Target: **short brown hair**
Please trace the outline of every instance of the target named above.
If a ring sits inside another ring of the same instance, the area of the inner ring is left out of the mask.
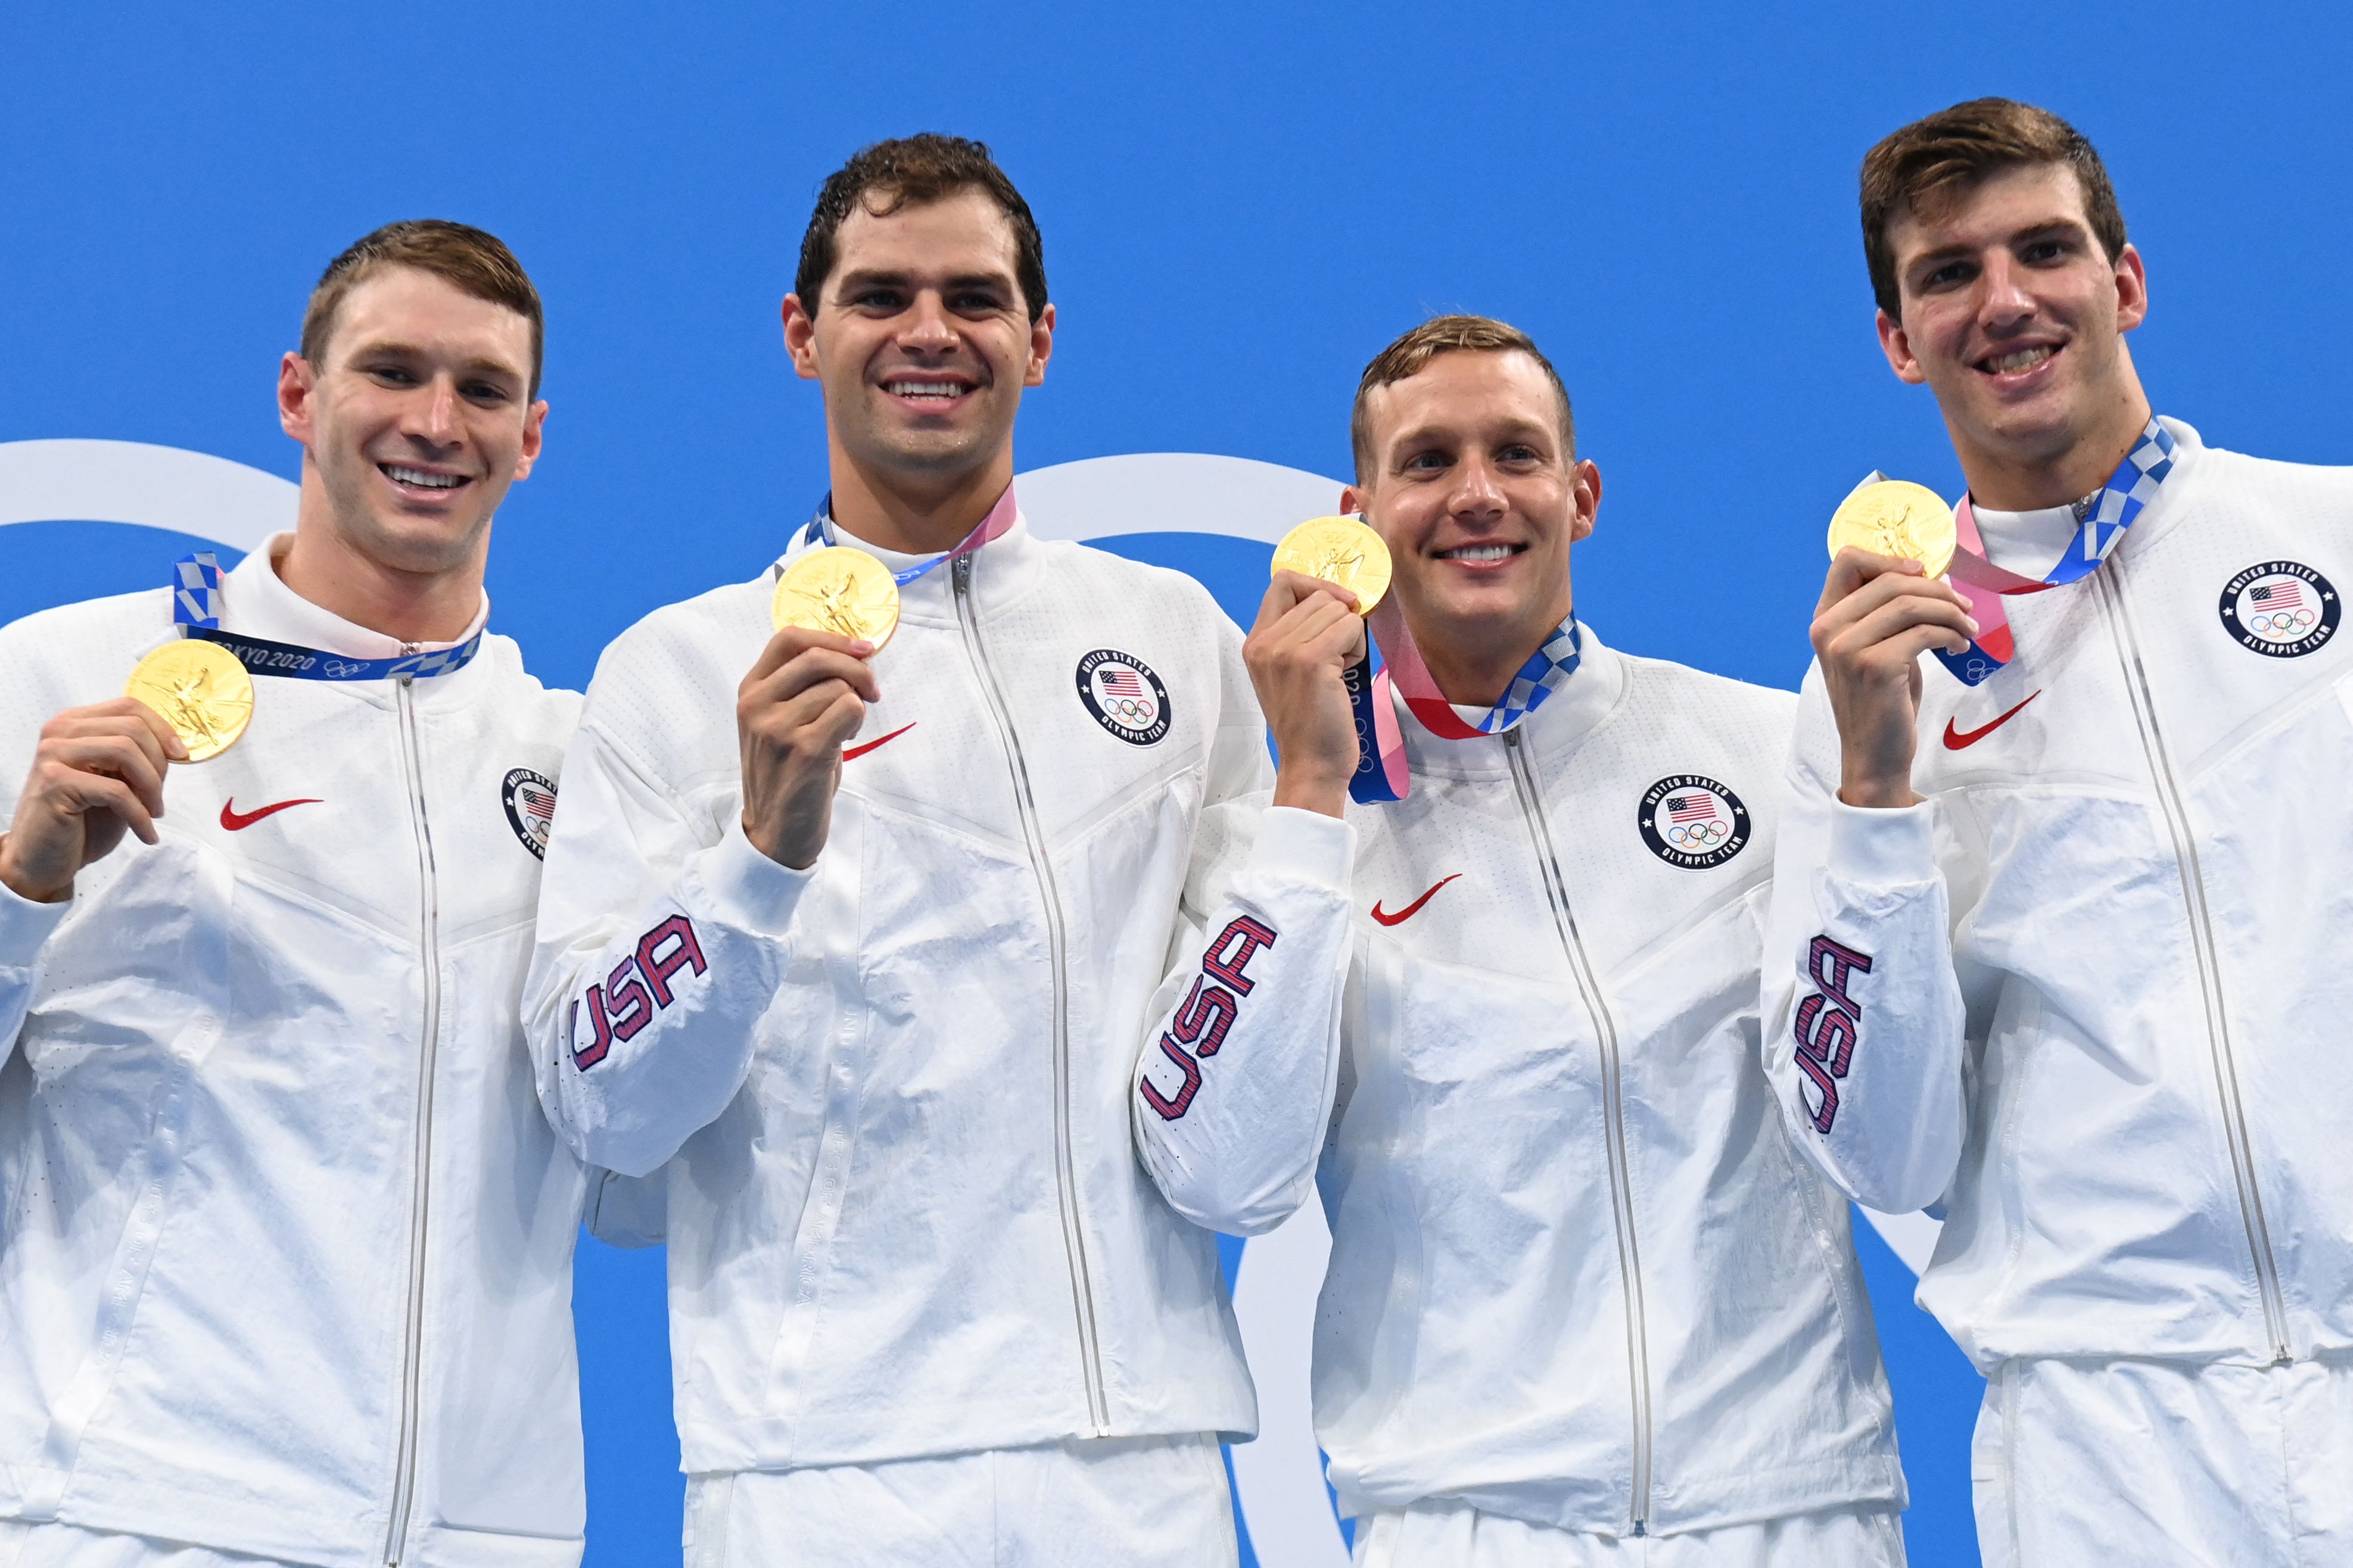
[[[1012,230],[1016,254],[1016,276],[1032,324],[1040,318],[1049,301],[1041,237],[1029,206],[982,142],[959,137],[925,132],[874,143],[860,150],[823,184],[803,239],[794,290],[808,315],[816,315],[818,293],[836,263],[836,239],[841,225],[858,205],[877,217],[887,216],[910,205],[929,205],[972,187],[983,191],[1001,208]]]
[[[1434,357],[1451,352],[1518,353],[1527,355],[1542,369],[1558,397],[1566,457],[1575,461],[1575,426],[1569,395],[1560,374],[1526,333],[1500,321],[1479,315],[1452,314],[1434,317],[1401,335],[1373,358],[1362,374],[1352,410],[1350,433],[1357,481],[1362,483],[1373,462],[1367,405],[1369,393],[1419,374]]]
[[[2064,120],[2048,110],[2006,99],[1988,97],[1963,102],[1904,127],[1883,140],[1867,153],[1861,170],[1861,215],[1866,261],[1877,305],[1893,319],[1900,319],[1900,292],[1889,228],[1905,210],[1934,216],[1990,174],[2024,165],[2063,164],[2076,172],[2087,221],[2111,263],[2126,245],[2126,225],[2105,167],[2089,141]]]
[[[305,311],[299,352],[314,367],[322,363],[342,301],[359,284],[387,267],[405,266],[433,274],[470,296],[508,309],[525,318],[531,328],[530,397],[536,398],[543,365],[543,312],[539,294],[518,260],[500,239],[479,228],[446,220],[424,219],[390,223],[356,241],[331,262],[313,290]]]

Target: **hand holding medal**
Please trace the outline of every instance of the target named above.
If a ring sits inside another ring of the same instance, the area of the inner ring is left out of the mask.
[[[1362,621],[1387,592],[1392,569],[1385,542],[1373,529],[1355,518],[1327,517],[1309,521],[1290,531],[1273,553],[1269,591],[1244,647],[1245,659],[1276,746],[1280,764],[1274,803],[1340,816],[1360,753],[1349,680],[1369,678],[1369,642]]]
[[[1914,802],[1911,776],[1921,684],[1917,660],[1924,652],[1958,653],[1979,630],[1963,595],[1941,577],[1953,563],[1957,537],[1954,514],[1934,492],[1917,484],[1873,478],[1838,507],[1828,531],[1831,563],[1810,634],[1840,731],[1844,770],[1839,795],[1850,805],[1896,807]]]

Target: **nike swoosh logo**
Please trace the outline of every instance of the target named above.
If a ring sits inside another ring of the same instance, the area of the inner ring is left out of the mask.
[[[1385,926],[1392,927],[1410,918],[1420,910],[1439,890],[1461,874],[1458,873],[1444,878],[1399,911],[1393,913],[1386,912],[1377,899],[1370,912],[1373,920]]]
[[[225,801],[219,816],[220,826],[228,831],[239,831],[274,814],[299,805],[322,803],[315,798],[291,799],[269,805],[248,813],[239,814],[233,808],[233,798]]]
[[[841,755],[845,763],[868,753],[902,734],[915,726],[914,721],[870,742],[845,749]]]
[[[1974,744],[2005,723],[2040,695],[2039,689],[2019,703],[1979,728],[1966,731],[1957,731],[1952,719],[1948,718],[1943,736],[1943,744],[1947,749],[1957,751]]]

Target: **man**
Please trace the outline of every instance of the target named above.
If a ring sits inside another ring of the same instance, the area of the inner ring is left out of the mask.
[[[1056,324],[1031,211],[980,143],[928,134],[868,147],[826,182],[808,227],[783,329],[795,370],[823,391],[830,492],[818,518],[791,531],[786,563],[828,542],[874,556],[900,579],[900,618],[886,645],[770,624],[776,569],[654,614],[605,654],[569,763],[528,998],[546,1110],[576,1152],[610,1170],[664,1173],[690,1564],[1232,1563],[1237,1553],[1217,1435],[1249,1433],[1256,1414],[1211,1236],[1172,1212],[1135,1163],[1124,1109],[1134,1035],[1166,966],[1197,835],[1268,771],[1236,629],[1189,579],[1029,533],[1012,497],[1014,421],[1023,391],[1044,381]]]
[[[2353,922],[2353,820],[2341,806],[2353,746],[2337,585],[2353,574],[2353,473],[2262,461],[2206,446],[2188,425],[2153,417],[2125,338],[2147,315],[2147,283],[2100,158],[2076,131],[2043,110],[1989,98],[1952,107],[1887,137],[1864,160],[1862,214],[1881,342],[1897,375],[1934,392],[1968,487],[1950,585],[1913,563],[1848,550],[1832,564],[1816,617],[1766,971],[1770,1061],[1800,1143],[1859,1202],[1894,1213],[1942,1203],[1947,1224],[1918,1294],[1990,1379],[1972,1461],[1980,1542],[1989,1563],[2342,1562],[2353,1556],[2353,1496],[2342,1480],[2353,1430],[2353,1165],[2343,1155],[2353,1098],[2339,1037],[2353,994],[2341,944]]]
[[[1293,724],[1321,762],[1284,754],[1304,786],[1271,807],[1187,964],[1164,989],[1138,1068],[1134,1119],[1145,1160],[1183,1214],[1246,1234],[1271,1228],[1319,1183],[1334,1240],[1314,1336],[1314,1416],[1341,1512],[1356,1516],[1356,1561],[1382,1568],[1900,1564],[1903,1487],[1884,1376],[1842,1202],[1793,1154],[1761,1066],[1754,989],[1791,701],[1786,695],[1615,652],[1571,613],[1570,548],[1596,525],[1601,474],[1577,452],[1567,389],[1527,336],[1492,319],[1430,320],[1383,351],[1364,372],[1353,419],[1357,479],[1342,499],[1388,542],[1395,582],[1373,625],[1403,710],[1404,798],[1345,805],[1348,836],[1319,890],[1267,872],[1300,859],[1298,817],[1340,812],[1367,722],[1350,725],[1345,650],[1319,630],[1331,598],[1290,577],[1273,584],[1247,651],[1262,696],[1312,689],[1323,725]]]
[[[530,1064],[514,1021],[555,777],[578,699],[538,685],[508,639],[485,633],[484,569],[493,513],[541,453],[541,301],[507,247],[477,228],[428,220],[391,225],[353,244],[325,270],[279,377],[280,418],[303,451],[297,523],[222,576],[206,557],[157,562],[155,589],[42,612],[0,632],[0,1563],[17,1568],[575,1564],[582,1553],[583,1491],[568,1286],[586,1174],[533,1112]],[[234,712],[198,724],[169,690],[153,706],[118,695],[142,657],[163,648],[248,666],[251,719],[233,746]]]

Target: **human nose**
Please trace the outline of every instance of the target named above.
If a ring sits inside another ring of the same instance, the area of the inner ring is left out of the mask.
[[[1457,464],[1449,510],[1458,517],[1485,520],[1501,515],[1507,506],[1497,473],[1484,458],[1473,457]]]
[[[926,289],[918,293],[902,329],[902,341],[907,347],[935,352],[948,352],[957,346],[958,335],[937,291]]]
[[[2025,272],[2006,251],[1997,251],[1988,261],[1981,275],[1978,314],[1981,324],[1989,327],[2010,325],[2036,314],[2037,300],[2028,286]]]
[[[446,376],[435,378],[425,389],[425,396],[411,405],[410,434],[438,447],[456,445],[462,437],[460,401],[453,381]]]

